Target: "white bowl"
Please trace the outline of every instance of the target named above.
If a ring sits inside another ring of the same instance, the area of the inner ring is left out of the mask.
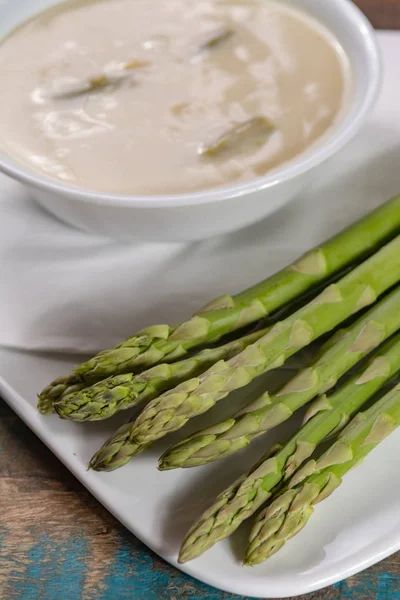
[[[353,82],[351,99],[343,117],[327,136],[310,150],[265,176],[245,183],[203,192],[160,196],[125,196],[91,192],[41,176],[4,154],[0,153],[0,170],[25,184],[39,203],[62,220],[82,229],[122,240],[190,241],[226,233],[245,227],[271,214],[294,198],[316,174],[317,168],[353,138],[363,124],[374,104],[380,87],[381,73],[380,59],[372,27],[358,8],[349,0],[292,0],[292,4],[314,16],[336,36],[350,60]],[[58,3],[57,0],[2,0],[0,4],[0,37],[6,35],[10,30],[36,13]]]

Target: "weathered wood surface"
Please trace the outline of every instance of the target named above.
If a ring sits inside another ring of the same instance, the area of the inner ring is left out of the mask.
[[[5,404],[0,402],[0,600],[129,600],[223,600],[234,599],[232,595],[221,593],[182,574],[159,559],[122,527],[84,488]],[[400,600],[400,554],[356,577],[323,591],[305,596],[304,600]]]
[[[216,591],[182,574],[159,559],[130,534],[91,496],[0,399],[0,600],[122,600],[231,600],[233,596]],[[305,596],[301,600],[400,600],[400,553],[363,573],[328,589]],[[355,0],[376,27],[400,29],[400,0]]]
[[[381,29],[400,29],[400,0],[354,0],[357,5],[364,11],[374,26],[375,27]]]

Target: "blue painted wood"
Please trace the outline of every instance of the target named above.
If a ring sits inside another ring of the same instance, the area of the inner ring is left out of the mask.
[[[118,523],[74,478],[0,399],[0,600],[158,600],[233,600],[239,597],[218,591],[183,574],[167,564],[152,553]],[[303,596],[298,600],[400,600],[400,553],[349,580],[307,596]]]
[[[128,533],[122,530],[110,547],[112,555],[103,557],[99,564],[94,564],[95,557],[90,552],[91,542],[83,533],[74,537],[55,536],[43,533],[38,536],[36,531],[32,531],[32,546],[26,550],[19,561],[12,552],[2,557],[2,570],[7,574],[6,595],[0,597],[9,600],[86,600],[93,598],[100,600],[206,600],[233,600],[237,597],[213,589],[188,577],[159,560]],[[378,573],[371,571],[323,591],[307,596],[308,600],[400,600],[400,575],[383,570]],[[4,527],[1,538],[1,547],[9,547],[8,528]]]

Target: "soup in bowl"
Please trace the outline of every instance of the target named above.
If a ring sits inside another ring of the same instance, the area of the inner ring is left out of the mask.
[[[283,2],[275,0],[173,0],[161,4],[156,0],[70,0],[63,3],[41,2],[43,10],[32,15],[34,2],[13,1],[0,45],[0,65],[3,81],[0,97],[0,168],[30,185],[36,198],[56,215],[80,227],[124,239],[199,239],[243,227],[276,210],[308,183],[312,169],[335,152],[358,130],[374,101],[379,81],[379,61],[371,30],[359,11],[346,0],[333,0],[325,9],[316,1]],[[355,67],[364,66],[361,74]]]

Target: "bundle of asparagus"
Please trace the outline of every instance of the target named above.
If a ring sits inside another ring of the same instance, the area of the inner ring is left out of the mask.
[[[237,415],[236,419],[229,419],[193,436],[169,450],[161,459],[160,468],[166,469],[178,466],[197,466],[227,455],[247,445],[251,439],[287,420],[298,409],[319,393],[332,387],[343,374],[400,327],[400,289],[396,289],[346,330],[338,332],[323,348],[313,363],[301,371],[282,389],[272,396],[267,392]],[[201,393],[197,390],[194,399],[189,393],[178,411],[175,398],[180,399],[181,389],[189,385],[195,389],[196,383],[214,373],[213,367],[202,376],[188,381],[150,403],[142,412],[137,419],[122,426],[91,459],[90,467],[96,470],[113,470],[122,466],[158,438],[186,423],[191,417],[206,411],[217,400],[227,395],[227,389],[214,395],[215,384]],[[250,378],[239,379],[244,367],[234,365],[232,369],[240,371],[233,379],[226,378],[230,387],[246,384]],[[147,437],[139,437],[136,432],[150,420],[150,424],[146,431],[155,432]],[[224,371],[219,366],[225,363],[219,361],[217,375]],[[239,354],[227,363],[238,362]],[[317,309],[321,306],[314,301],[312,306]]]
[[[227,334],[256,322],[275,311],[344,267],[372,253],[400,230],[400,196],[393,199],[318,248],[311,251],[287,268],[252,288],[233,297],[228,295],[215,299],[188,321],[175,326],[159,325],[146,328],[113,349],[102,352],[70,373],[55,380],[39,395],[39,408],[46,412],[52,404],[64,394],[77,391],[73,386],[91,385],[108,377],[124,373],[137,373],[162,362],[169,363],[181,358],[191,350],[205,344],[217,341]]]
[[[340,432],[348,422],[400,369],[400,287],[396,287],[400,278],[400,195],[262,283],[238,295],[218,297],[187,321],[175,326],[157,325],[143,330],[113,349],[104,351],[66,375],[52,382],[39,396],[38,409],[44,413],[56,412],[60,417],[80,422],[107,419],[119,411],[147,403],[141,413],[121,427],[91,459],[89,467],[99,471],[110,471],[121,467],[157,440],[183,427],[189,420],[207,411],[219,401],[267,371],[278,368],[290,357],[328,333],[335,331],[313,360],[296,374],[283,388],[273,394],[266,392],[231,417],[193,435],[170,448],[160,459],[160,470],[202,465],[227,456],[247,446],[255,438],[288,419],[301,407],[314,400],[308,409],[304,425],[290,440],[269,451],[251,471],[226,490],[191,529],[181,547],[180,562],[190,560],[229,535],[268,501],[273,502],[260,514],[252,533],[245,564],[256,564],[272,554],[305,524],[312,512],[312,505],[332,490],[351,466],[370,451],[389,429],[400,423],[400,409],[396,406],[397,388],[356,420],[321,459],[310,459],[322,441]],[[356,375],[347,373],[357,365]]]
[[[253,439],[291,417],[295,411],[309,402],[319,393],[325,392],[334,386],[340,377],[367,354],[400,328],[400,289],[396,289],[347,329],[337,333],[323,346],[320,353],[311,364],[299,372],[280,390],[273,395],[266,392],[259,398],[246,406],[236,415],[205,430],[199,432],[173,446],[160,458],[160,469],[167,469],[198,466],[214,461],[229,455],[250,444]],[[326,404],[324,396],[321,401],[320,410],[325,410]]]
[[[316,447],[325,439],[345,426],[351,416],[387,381],[400,370],[400,335],[398,335],[373,356],[364,368],[352,377],[332,395],[319,397],[310,408],[306,418],[306,424],[286,444],[270,451],[249,473],[241,478],[219,496],[214,503],[191,528],[182,546],[179,559],[181,563],[199,556],[211,546],[232,534],[242,522],[250,517],[264,504],[270,499],[278,485],[292,475],[303,462],[312,455]]]
[[[161,393],[174,387],[192,377],[198,376],[220,360],[227,360],[243,351],[246,347],[259,339],[271,328],[267,326],[220,346],[203,350],[193,356],[174,363],[165,363],[154,366],[139,374],[130,373],[112,376],[87,387],[83,384],[77,384],[69,387],[59,399],[51,402],[47,399],[39,399],[39,410],[44,413],[57,412],[60,417],[76,421],[95,421],[108,419],[120,410],[125,410],[156,397]],[[297,299],[284,306],[271,317],[263,320],[264,325],[275,323],[280,318],[292,313],[298,306],[302,306],[308,297],[315,297],[321,287],[317,286]]]
[[[131,373],[110,377],[82,390],[62,396],[60,400],[54,403],[54,408],[60,416],[74,421],[101,420],[109,418],[118,411],[127,409],[156,397],[165,390],[172,388],[189,378],[197,376],[220,360],[228,359],[238,354],[265,334],[268,329],[264,329],[213,349],[206,349],[191,358],[174,363],[157,365],[138,375]]]
[[[368,410],[357,415],[332,446],[319,459],[309,461],[291,480],[286,489],[277,494],[272,504],[259,515],[250,535],[245,564],[252,566],[258,564],[278,551],[285,543],[305,526],[312,514],[314,505],[330,496],[341,484],[343,476],[360,464],[371,451],[396,429],[400,426],[400,384],[397,384],[393,389]]]

